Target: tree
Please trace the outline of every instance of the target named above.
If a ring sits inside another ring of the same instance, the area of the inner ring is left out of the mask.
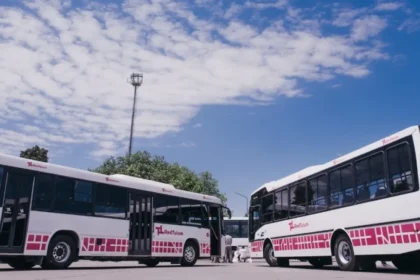
[[[48,150],[43,148],[41,148],[37,145],[34,146],[34,147],[26,149],[26,150],[20,152],[20,157],[30,159],[39,161],[44,162],[48,162]]]
[[[215,196],[221,199],[225,206],[227,199],[225,194],[221,193],[218,187],[218,181],[214,179],[211,173],[207,171],[199,173],[198,174],[186,167],[182,166],[177,163],[168,163],[163,156],[153,156],[146,151],[138,151],[130,156],[118,157],[111,157],[105,160],[103,164],[96,168],[90,171],[108,175],[117,174],[122,174],[160,182],[174,185],[174,187],[178,189],[200,193]]]

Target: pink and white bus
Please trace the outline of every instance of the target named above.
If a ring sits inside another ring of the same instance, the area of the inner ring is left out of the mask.
[[[420,135],[419,126],[413,126],[324,164],[310,167],[276,181],[267,183],[252,193],[249,214],[249,238],[252,258],[264,258],[270,266],[288,266],[290,258],[306,261],[316,267],[332,264],[333,256],[341,270],[351,271],[358,270],[374,270],[376,261],[391,261],[399,270],[406,271],[420,270],[420,196],[419,187]]]
[[[223,257],[225,250],[225,239],[223,229],[223,213],[226,209],[219,198],[211,196],[179,190],[170,185],[123,175],[106,175],[0,154],[0,261],[18,269],[29,269],[39,264],[44,269],[66,268],[78,260],[115,261],[134,260],[149,266],[155,266],[160,262],[178,263],[184,266],[193,266],[198,258]]]

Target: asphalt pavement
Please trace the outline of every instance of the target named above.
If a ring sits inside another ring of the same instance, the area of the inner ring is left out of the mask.
[[[27,271],[17,271],[10,268],[4,264],[0,264],[0,279],[17,280],[57,280],[61,279],[78,280],[92,280],[96,279],[107,280],[134,280],[143,279],[166,280],[232,280],[233,274],[236,279],[247,280],[257,280],[261,279],[268,280],[285,280],[330,279],[379,280],[392,280],[419,279],[419,275],[411,275],[399,273],[393,266],[383,267],[379,261],[377,264],[378,270],[374,272],[345,272],[341,271],[335,266],[331,266],[321,269],[315,269],[306,263],[298,262],[292,262],[291,267],[287,268],[269,267],[263,260],[255,260],[251,263],[215,264],[210,262],[210,260],[201,260],[193,267],[183,267],[163,263],[154,268],[150,268],[140,265],[135,262],[122,262],[118,263],[108,262],[96,262],[82,261],[75,263],[67,270],[62,270],[48,271],[37,268]]]

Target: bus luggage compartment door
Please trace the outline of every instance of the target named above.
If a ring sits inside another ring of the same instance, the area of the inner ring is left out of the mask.
[[[0,253],[23,253],[26,238],[32,190],[34,182],[34,176],[27,172],[10,169],[3,174],[2,186],[1,190],[4,191],[3,206],[1,209],[0,226]]]

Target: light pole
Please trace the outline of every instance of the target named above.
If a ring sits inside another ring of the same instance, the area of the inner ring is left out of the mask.
[[[246,212],[244,213],[248,213],[248,197],[240,193],[236,192],[234,193],[245,198],[246,200]]]
[[[135,115],[136,102],[137,92],[137,88],[140,87],[143,81],[143,74],[139,73],[133,73],[130,77],[129,81],[127,82],[132,83],[130,84],[134,86],[134,94],[133,105],[131,123],[130,135],[129,144],[129,149],[128,154],[131,158],[132,146],[133,131]]]

